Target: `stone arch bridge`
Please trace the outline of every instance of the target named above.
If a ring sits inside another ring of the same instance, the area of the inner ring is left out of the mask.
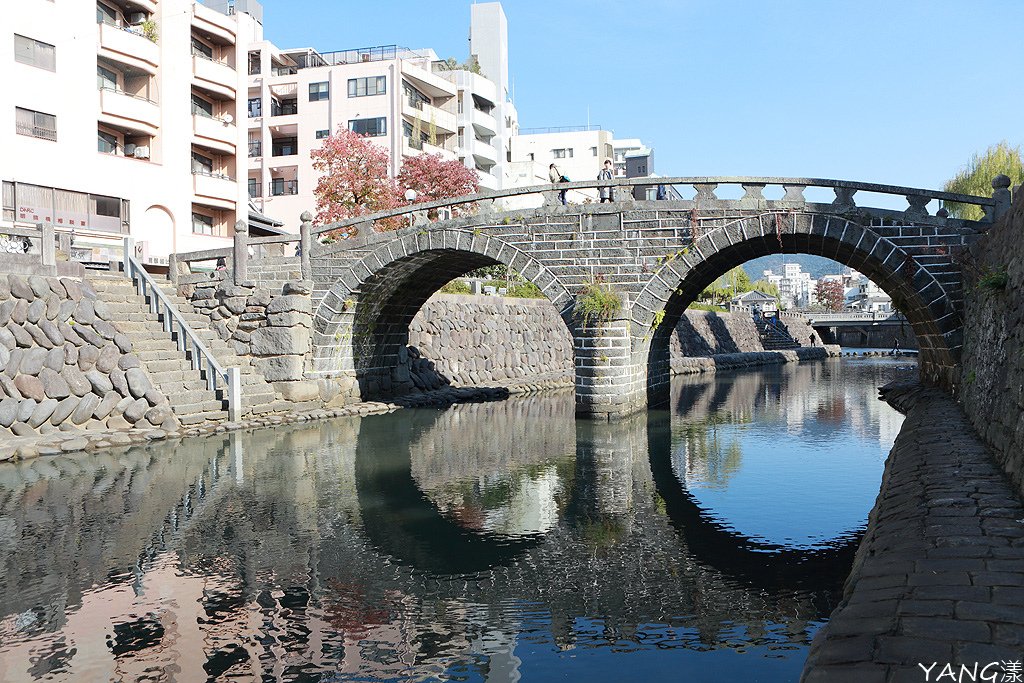
[[[991,225],[1009,203],[1008,182],[994,181],[995,195],[989,198],[858,182],[801,178],[659,178],[656,183],[673,187],[675,200],[635,201],[634,190],[652,186],[652,178],[581,182],[514,189],[407,207],[313,228],[309,214],[302,215],[302,277],[313,280],[313,334],[305,371],[307,379],[357,381],[363,399],[393,395],[411,388],[407,348],[409,323],[426,300],[447,282],[479,267],[501,264],[538,287],[560,313],[574,341],[577,410],[582,415],[611,418],[641,409],[667,389],[669,378],[669,336],[689,303],[717,277],[752,258],[777,253],[803,253],[827,257],[864,273],[889,294],[912,327],[920,343],[922,379],[953,388],[961,346],[962,287],[959,254]],[[595,280],[614,292],[623,305],[608,321],[587,325],[573,313],[580,290]],[[581,193],[613,185],[615,202],[562,205],[558,193],[563,189]],[[980,222],[950,218],[941,204],[947,202],[979,205],[986,214]],[[386,220],[408,224],[400,230],[378,231],[375,226]],[[325,236],[341,233],[349,237],[325,242]]]

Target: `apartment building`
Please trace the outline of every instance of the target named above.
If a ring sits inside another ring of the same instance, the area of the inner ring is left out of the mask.
[[[29,226],[49,220],[59,232],[73,233],[72,258],[97,261],[116,254],[125,234],[138,239],[149,262],[160,264],[170,252],[222,247],[229,243],[235,221],[248,216],[247,188],[236,179],[246,171],[244,113],[240,98],[246,91],[247,36],[259,31],[262,7],[253,0],[222,0],[222,11],[190,0],[27,0],[9,6],[0,36],[0,59],[6,60],[7,96],[0,112],[0,180],[4,181],[2,226]]]
[[[641,177],[656,176],[653,167],[653,150],[635,138],[615,139],[613,133],[598,126],[586,126],[524,129],[511,140],[509,171],[505,186],[515,187],[549,183],[548,169],[551,163],[555,164],[562,174],[574,181],[595,180],[606,159],[613,160],[613,172],[616,177]],[[566,197],[571,201],[580,202],[597,199],[597,192],[590,190],[572,190]],[[637,187],[634,191],[635,199],[655,200],[659,189],[653,185],[649,187]],[[665,188],[668,198],[679,198],[678,192],[671,188]]]
[[[803,271],[799,263],[785,263],[781,274],[775,273],[771,270],[763,270],[763,279],[779,288],[779,297],[786,308],[803,308],[816,303],[815,289],[817,285],[817,280],[812,278],[810,273]]]
[[[321,52],[311,48],[282,49],[261,37],[249,47],[247,112],[248,194],[261,212],[284,222],[288,230],[297,230],[301,213],[315,208],[314,190],[319,179],[309,154],[322,145],[321,140],[341,128],[363,134],[388,151],[392,176],[396,176],[405,157],[427,153],[458,160],[478,173],[482,188],[499,189],[510,150],[508,138],[517,130],[515,110],[507,96],[507,27],[500,3],[473,5],[471,32],[471,61],[475,61],[481,73],[441,60],[432,49],[414,50],[394,45]]]
[[[422,153],[436,153],[447,159],[456,159],[456,85],[433,72],[433,64],[440,60],[432,50],[415,51],[393,45],[321,53],[309,48],[282,50],[268,41],[261,40],[251,44],[248,54],[247,140],[248,162],[248,194],[262,213],[283,221],[288,229],[297,231],[301,212],[315,210],[314,190],[320,175],[314,170],[310,153],[322,145],[321,140],[340,128],[358,132],[388,151],[392,175],[397,172],[404,157]]]

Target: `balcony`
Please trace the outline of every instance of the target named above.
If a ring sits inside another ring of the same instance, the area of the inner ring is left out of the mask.
[[[122,91],[105,88],[100,88],[100,110],[99,121],[118,128],[126,129],[152,137],[157,134],[160,123],[160,108],[155,102],[143,97],[129,94]]]
[[[258,140],[250,140],[248,144],[248,157],[263,157],[262,146],[262,141]]]
[[[212,39],[223,44],[234,45],[236,38],[236,24],[234,18],[204,6],[196,1],[193,5],[193,12],[191,22],[193,28],[205,33]]]
[[[225,175],[193,171],[193,183],[196,203],[221,209],[232,210],[236,207],[238,190],[235,180]]]
[[[481,140],[474,140],[472,144],[471,152],[475,160],[476,164],[484,166],[491,166],[497,163],[499,158],[497,149],[490,144]]]
[[[298,195],[298,184],[297,180],[273,179],[270,184],[270,192],[271,196],[279,196]]]
[[[428,130],[432,123],[440,133],[453,134],[457,132],[457,124],[456,115],[445,111],[426,103],[420,103],[417,107],[407,100],[403,100],[403,114],[409,117],[420,119],[424,131]]]
[[[226,154],[235,154],[238,142],[238,128],[233,124],[228,124],[221,120],[213,118],[204,114],[193,114],[193,125],[194,143]]]
[[[192,58],[193,66],[194,82],[196,86],[209,91],[225,99],[235,99],[237,86],[237,74],[234,68],[224,62],[217,61],[209,58],[204,55],[194,53]]]
[[[496,135],[498,131],[497,123],[494,117],[490,114],[478,109],[473,108],[470,119],[474,128],[482,135],[486,137],[490,137]]]
[[[159,61],[159,48],[157,44],[146,38],[133,28],[123,28],[105,23],[98,23],[98,55],[152,75],[156,74]]]

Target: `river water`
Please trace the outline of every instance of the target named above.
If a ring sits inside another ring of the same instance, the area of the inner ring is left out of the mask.
[[[706,377],[676,378],[669,406],[613,425],[574,420],[572,393],[347,419],[0,466],[0,681],[345,681],[410,680],[511,681],[581,680],[792,681],[798,677],[811,639],[834,608],[879,486],[884,460],[901,425],[901,416],[876,398],[876,387],[914,368],[906,359],[837,359]]]

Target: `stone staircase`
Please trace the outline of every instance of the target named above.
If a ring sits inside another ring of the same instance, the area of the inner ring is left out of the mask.
[[[771,324],[758,316],[755,316],[755,323],[757,327],[762,345],[766,351],[789,350],[800,348],[800,344],[791,336],[787,330],[780,325]]]
[[[188,425],[211,421],[227,420],[227,403],[225,394],[208,390],[206,381],[178,348],[170,333],[164,331],[162,322],[156,314],[151,313],[148,304],[125,274],[111,274],[90,274],[89,279],[100,298],[104,300],[115,318],[117,327],[131,339],[132,347],[152,381],[169,400],[173,412],[182,424]],[[288,405],[277,401],[274,390],[246,358],[237,356],[233,347],[218,336],[210,327],[210,318],[194,312],[190,304],[176,294],[172,285],[164,279],[154,277],[187,322],[224,367],[236,366],[240,368],[243,402],[243,414],[258,414],[288,410]]]

